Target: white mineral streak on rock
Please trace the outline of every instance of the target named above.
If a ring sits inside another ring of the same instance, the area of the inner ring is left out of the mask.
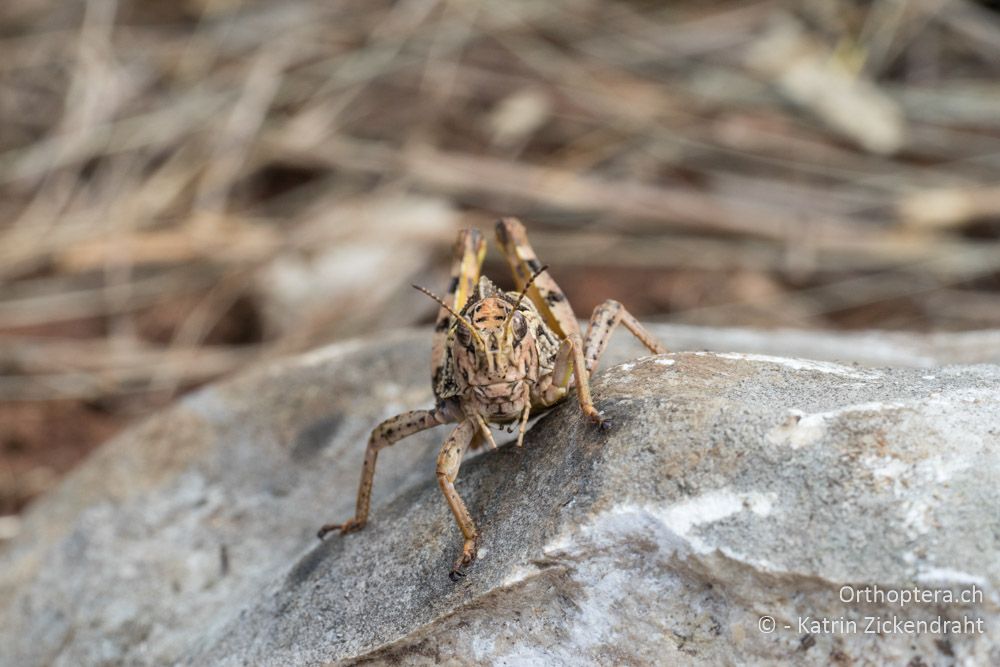
[[[716,548],[696,534],[698,528],[726,520],[745,511],[762,519],[772,513],[777,494],[773,492],[739,492],[723,489],[714,491],[668,506],[625,504],[600,514],[591,522],[546,544],[543,550],[547,556],[556,557],[572,555],[584,546],[588,549],[600,549],[611,548],[627,537],[659,537],[662,546],[669,546],[670,551],[686,544],[689,552],[708,553]]]
[[[897,403],[867,402],[822,412],[807,414],[797,409],[790,409],[785,419],[769,431],[766,437],[771,444],[784,445],[796,449],[814,444],[821,441],[827,433],[828,426],[831,422],[851,419],[853,415],[860,413],[885,413],[891,411],[905,409],[905,404]]]
[[[928,568],[919,571],[916,576],[917,580],[923,583],[951,583],[975,585],[981,588],[986,589],[989,585],[985,578],[950,568]]]
[[[725,359],[750,361],[777,364],[797,370],[804,370],[832,374],[864,380],[876,379],[879,375],[875,371],[858,369],[834,363],[802,359],[794,359],[758,354],[732,353],[715,353],[714,356]]]

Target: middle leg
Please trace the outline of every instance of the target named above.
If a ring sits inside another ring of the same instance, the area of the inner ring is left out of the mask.
[[[339,530],[343,534],[363,528],[367,522],[375,468],[379,451],[412,434],[454,420],[445,412],[439,409],[410,411],[385,420],[372,431],[367,446],[358,490],[355,516],[341,523],[324,524],[317,533],[320,540],[328,533]]]
[[[543,390],[540,397],[541,405],[551,406],[563,399],[574,382],[577,390],[577,399],[582,411],[597,425],[605,430],[612,426],[611,422],[604,418],[596,408],[590,392],[589,375],[586,370],[583,349],[578,337],[563,339],[557,354],[552,376],[552,383]]]
[[[441,448],[437,462],[436,472],[439,485],[452,512],[464,539],[463,551],[454,564],[449,574],[453,582],[465,576],[462,568],[472,563],[477,554],[477,531],[468,509],[454,487],[462,459],[477,430],[477,424],[471,419],[465,419],[452,432]]]
[[[654,354],[662,354],[668,351],[638,320],[626,310],[622,304],[614,300],[607,300],[593,311],[588,327],[585,340],[584,357],[587,371],[591,376],[596,369],[600,357],[606,347],[611,335],[616,327],[620,324],[624,325],[636,338]]]

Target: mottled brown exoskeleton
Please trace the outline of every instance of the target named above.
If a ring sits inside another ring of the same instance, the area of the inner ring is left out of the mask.
[[[318,537],[337,530],[344,534],[361,528],[367,523],[375,464],[380,450],[418,431],[448,423],[458,423],[441,448],[437,463],[437,480],[464,537],[464,548],[448,574],[454,582],[464,575],[463,569],[476,558],[478,533],[468,509],[454,488],[463,454],[485,442],[496,448],[490,425],[519,425],[517,446],[522,446],[527,419],[563,400],[575,385],[581,410],[600,428],[609,428],[611,423],[598,412],[591,399],[589,380],[614,328],[621,323],[655,354],[667,351],[619,302],[609,300],[594,310],[585,337],[581,337],[580,327],[564,294],[542,267],[527,240],[523,224],[509,217],[496,223],[496,237],[520,290],[511,292],[500,291],[488,278],[479,276],[486,245],[478,230],[462,230],[456,243],[451,282],[444,300],[418,287],[441,304],[436,322],[432,358],[435,407],[429,410],[415,410],[387,419],[375,428],[368,441],[354,517],[342,523],[323,525]]]

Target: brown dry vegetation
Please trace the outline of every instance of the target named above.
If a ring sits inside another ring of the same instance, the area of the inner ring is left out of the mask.
[[[482,3],[458,0],[240,2],[236,0],[17,0],[0,6],[0,514],[15,511],[119,426],[199,384],[261,360],[352,335],[426,322],[434,305],[408,288],[410,282],[443,285],[449,244],[458,226],[487,226],[497,213],[528,219],[537,248],[582,313],[614,294],[645,316],[693,323],[836,328],[968,329],[1000,326],[1000,16],[987,5],[960,1],[669,3],[571,0]]]

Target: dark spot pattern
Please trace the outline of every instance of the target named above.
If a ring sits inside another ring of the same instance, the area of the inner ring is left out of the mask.
[[[550,292],[545,295],[545,299],[548,304],[551,305],[565,301],[566,301],[566,297],[560,292]]]
[[[509,235],[508,235],[506,227],[503,221],[501,220],[496,223],[495,229],[498,240],[502,245],[506,245],[510,243]]]

